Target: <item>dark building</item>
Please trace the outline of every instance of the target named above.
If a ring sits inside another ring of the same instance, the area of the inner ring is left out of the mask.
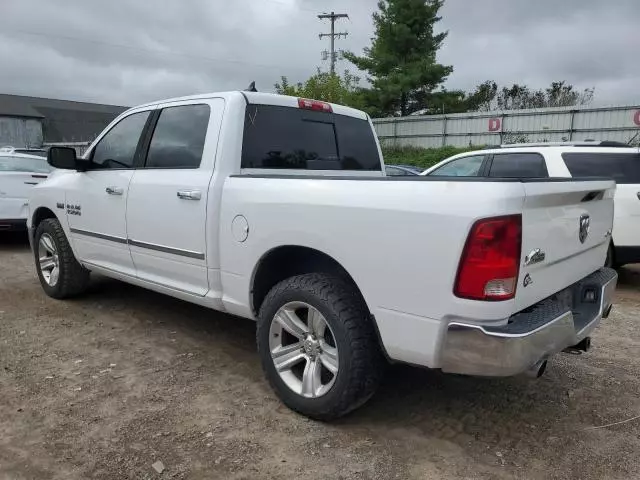
[[[118,115],[129,107],[98,104],[24,96],[0,94],[0,146],[12,146],[18,148],[34,148],[53,143],[67,143],[90,142]]]

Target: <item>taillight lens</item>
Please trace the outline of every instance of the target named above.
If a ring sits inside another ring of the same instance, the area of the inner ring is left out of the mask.
[[[332,113],[332,108],[330,104],[326,102],[321,101],[302,98],[298,98],[298,104],[299,108],[310,110],[323,112]]]
[[[468,236],[460,262],[454,290],[454,294],[458,297],[479,300],[506,300],[515,297],[520,262],[522,222],[520,214],[479,220],[474,223]]]

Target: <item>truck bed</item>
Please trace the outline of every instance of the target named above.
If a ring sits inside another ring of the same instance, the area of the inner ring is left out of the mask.
[[[332,175],[242,174],[229,177],[224,186],[220,226],[230,225],[237,214],[247,218],[250,234],[245,242],[237,242],[223,226],[220,235],[222,280],[231,304],[250,304],[246,297],[253,267],[266,252],[281,245],[298,245],[324,252],[342,265],[358,286],[378,324],[392,357],[429,366],[434,364],[435,339],[443,333],[441,326],[453,321],[479,321],[489,325],[502,325],[512,315],[572,284],[601,267],[604,262],[613,215],[614,182],[606,179],[507,179],[427,177],[347,177]],[[522,214],[522,263],[531,250],[538,248],[546,253],[545,261],[520,268],[515,299],[496,302],[477,301],[455,297],[453,289],[461,253],[472,224],[480,218]],[[590,235],[584,244],[578,240],[580,214],[591,216]],[[527,273],[532,281],[526,288],[521,285]]]

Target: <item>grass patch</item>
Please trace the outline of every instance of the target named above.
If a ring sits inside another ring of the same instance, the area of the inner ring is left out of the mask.
[[[385,164],[391,165],[398,164],[412,165],[423,168],[428,168],[445,159],[451,156],[468,151],[481,149],[483,147],[460,147],[447,146],[438,148],[428,149],[416,147],[382,147]]]

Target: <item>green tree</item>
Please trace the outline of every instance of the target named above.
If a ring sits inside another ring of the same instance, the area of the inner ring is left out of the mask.
[[[551,86],[545,89],[533,90],[524,85],[514,84],[510,87],[502,87],[492,101],[493,107],[500,110],[511,110],[553,107],[574,106],[587,105],[591,103],[595,92],[595,88],[587,88],[581,91],[576,89],[573,85],[568,84],[564,81],[551,82]]]
[[[498,90],[498,86],[496,82],[489,80],[487,80],[478,85],[474,91],[466,96],[468,111],[489,111],[493,109]]]
[[[362,108],[362,98],[360,94],[359,81],[359,77],[353,75],[347,70],[341,75],[323,72],[318,68],[317,73],[304,82],[299,82],[295,84],[291,84],[285,75],[281,77],[281,82],[275,84],[276,93],[280,94],[319,100],[350,106],[356,108]]]
[[[434,33],[434,26],[442,18],[437,15],[445,0],[382,0],[378,3],[379,11],[373,14],[375,29],[371,47],[365,48],[363,56],[357,56],[349,51],[344,56],[361,70],[368,72],[371,89],[364,96],[369,106],[385,115],[406,115],[428,107],[429,95],[446,80],[454,68],[436,63],[436,54],[448,32]]]

